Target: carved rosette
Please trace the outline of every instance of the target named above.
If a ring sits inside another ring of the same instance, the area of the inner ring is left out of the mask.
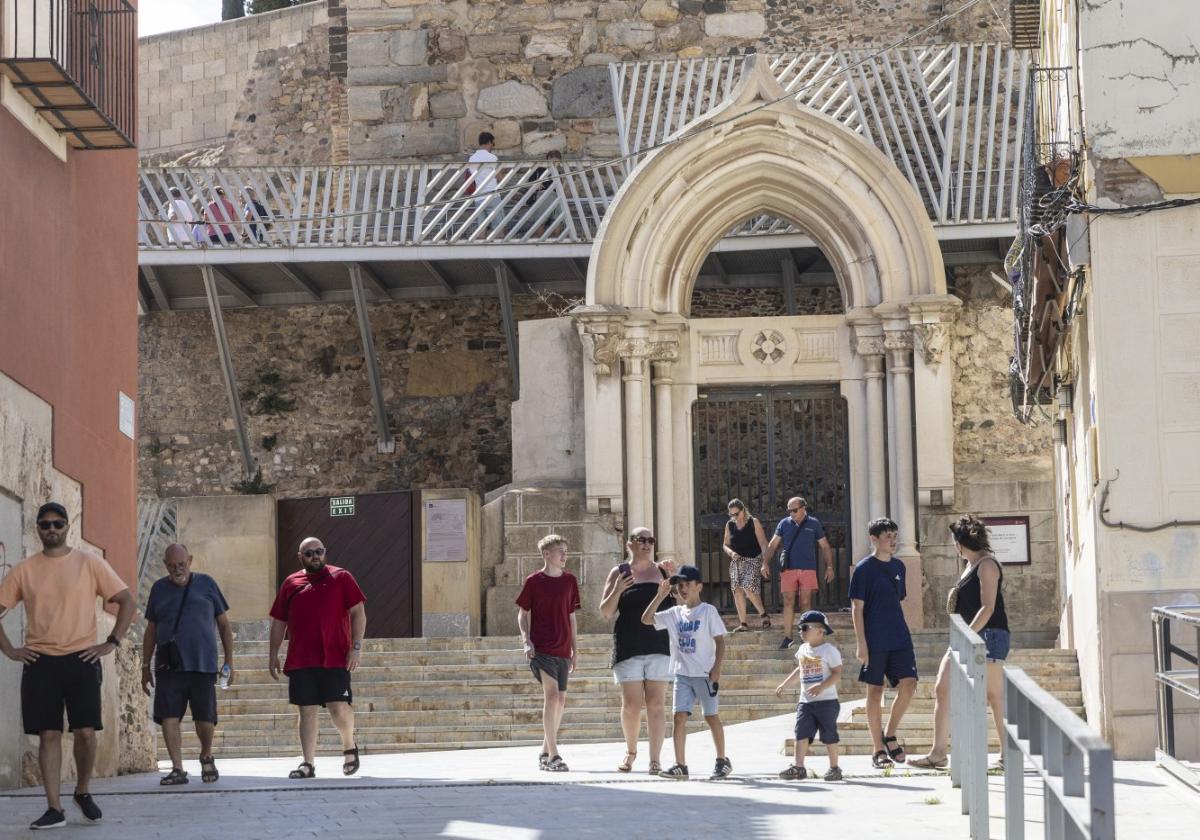
[[[913,330],[921,351],[925,363],[933,367],[939,366],[950,339],[950,332],[949,325],[945,323],[921,323],[913,325]]]

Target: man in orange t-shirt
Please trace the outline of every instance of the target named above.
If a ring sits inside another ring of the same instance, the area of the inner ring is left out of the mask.
[[[0,617],[23,601],[26,615],[25,645],[15,648],[0,626],[0,653],[24,665],[21,686],[22,712],[25,734],[39,735],[39,764],[49,809],[29,827],[34,830],[62,827],[66,822],[60,799],[62,729],[65,710],[74,741],[77,781],[73,799],[88,821],[98,822],[103,816],[88,791],[96,754],[96,731],[101,729],[101,659],[114,651],[132,624],[136,603],[127,586],[102,557],[67,545],[68,517],[64,506],[50,501],[39,508],[36,521],[44,550],[21,561],[0,582]],[[97,644],[96,596],[119,607],[115,628],[105,641]]]

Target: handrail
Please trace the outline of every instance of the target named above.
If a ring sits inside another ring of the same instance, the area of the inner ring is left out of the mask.
[[[987,720],[988,716],[986,646],[982,638],[958,615],[952,615],[950,625],[951,778],[952,786],[961,788],[962,813],[970,816],[970,835],[973,840],[987,840],[989,819],[987,768]]]
[[[1158,741],[1155,758],[1166,770],[1196,789],[1200,791],[1200,774],[1177,758],[1175,723],[1175,692],[1200,702],[1200,609],[1200,605],[1157,606],[1151,610]],[[1195,628],[1196,647],[1194,651],[1188,651],[1172,640],[1172,624],[1177,622]],[[1176,656],[1191,664],[1191,668],[1173,668],[1172,656]],[[1200,709],[1197,718],[1200,723]]]
[[[1024,804],[1026,763],[1030,763],[1042,781],[1045,817],[1044,836],[1047,840],[1063,840],[1068,837],[1089,840],[1115,840],[1113,755],[1111,747],[1082,720],[1041,687],[1020,668],[1006,667],[1004,671],[1005,712],[1004,753],[1004,781],[1006,840],[1021,840],[1025,835]]]

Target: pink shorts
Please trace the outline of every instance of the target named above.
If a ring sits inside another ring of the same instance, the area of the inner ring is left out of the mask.
[[[818,589],[817,571],[809,569],[800,570],[782,570],[780,586],[782,592],[787,593],[801,590],[810,591]]]

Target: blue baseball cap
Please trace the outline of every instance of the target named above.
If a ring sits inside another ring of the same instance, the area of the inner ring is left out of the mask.
[[[833,635],[834,631],[828,623],[826,615],[822,612],[817,610],[808,610],[800,616],[800,624],[822,624],[826,635]]]
[[[688,581],[703,582],[703,578],[700,571],[697,567],[690,565],[682,565],[670,578],[670,583],[675,584],[681,582]]]

